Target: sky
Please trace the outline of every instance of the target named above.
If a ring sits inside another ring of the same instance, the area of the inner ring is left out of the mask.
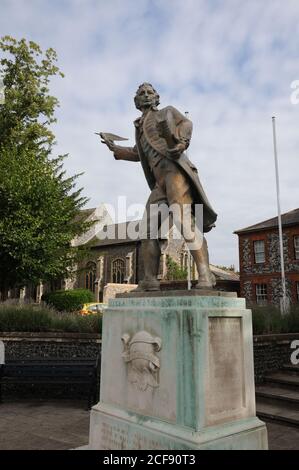
[[[56,154],[70,154],[65,163],[68,174],[85,172],[78,181],[89,201],[87,207],[94,207],[102,203],[117,205],[117,196],[127,196],[127,204],[145,204],[150,192],[139,163],[116,161],[94,132],[112,132],[130,139],[128,145],[134,145],[134,120],[140,113],[135,109],[133,99],[139,84],[145,81],[152,83],[159,93],[162,107],[171,105],[183,112],[188,111],[193,124],[193,134],[188,153],[191,160],[197,166],[204,189],[218,217],[216,227],[207,234],[211,263],[219,265],[238,265],[238,243],[233,231],[272,217],[277,213],[271,116],[276,115],[277,140],[280,176],[281,207],[284,212],[299,207],[299,131],[298,127],[299,105],[291,102],[292,82],[299,79],[299,0],[293,0],[51,0],[0,0],[0,37],[8,34],[18,39],[24,38],[37,42],[44,49],[52,46],[57,52],[59,65],[66,78],[54,77],[49,89],[60,101],[54,132],[57,138]],[[124,212],[118,219],[124,220]]]

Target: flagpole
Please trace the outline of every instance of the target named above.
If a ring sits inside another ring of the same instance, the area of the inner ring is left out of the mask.
[[[192,285],[191,282],[191,254],[189,249],[188,248],[188,252],[187,273],[187,286],[188,290],[191,290]],[[187,111],[185,111],[185,115],[188,119],[189,117],[189,112]],[[186,150],[185,152],[188,157],[188,154]]]
[[[272,119],[273,134],[274,156],[275,165],[276,183],[277,203],[278,217],[279,239],[280,254],[281,272],[282,294],[282,301],[281,310],[283,314],[286,313],[287,309],[286,283],[285,274],[283,243],[282,223],[281,219],[280,196],[279,173],[277,152],[276,133],[276,125],[275,116],[273,116]]]

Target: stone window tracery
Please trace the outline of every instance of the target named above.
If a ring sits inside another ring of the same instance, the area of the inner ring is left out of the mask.
[[[125,282],[125,260],[121,258],[118,258],[114,260],[113,259],[112,264],[111,275],[113,284],[114,283],[119,283],[121,284]]]
[[[86,266],[85,281],[85,288],[90,290],[93,292],[95,292],[95,288],[96,272],[96,263],[94,262],[88,262]]]

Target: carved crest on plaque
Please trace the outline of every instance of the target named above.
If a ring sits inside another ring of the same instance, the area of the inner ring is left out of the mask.
[[[122,356],[128,367],[128,379],[138,390],[145,391],[149,386],[154,388],[159,386],[159,379],[160,361],[156,353],[161,350],[162,342],[159,337],[154,337],[149,333],[145,331],[139,331],[131,337],[129,334],[124,334],[121,339],[123,343],[124,349]]]

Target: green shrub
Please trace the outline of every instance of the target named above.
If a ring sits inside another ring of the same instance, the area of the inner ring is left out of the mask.
[[[168,280],[186,280],[187,278],[187,269],[185,269],[181,268],[177,262],[172,258],[168,255],[166,257],[166,265],[167,269],[166,278]]]
[[[0,331],[46,331],[51,329],[52,320],[50,311],[46,309],[40,308],[34,308],[30,306],[4,305],[0,307]]]
[[[290,310],[290,311],[284,320],[284,327],[285,331],[283,332],[299,332],[299,305],[297,304],[298,305],[293,305]]]
[[[256,308],[252,308],[252,316],[253,334],[257,335],[266,333],[267,331],[267,323],[264,308],[254,307]]]
[[[90,333],[101,333],[102,325],[102,315],[97,313],[83,316],[77,313],[58,312],[48,307],[25,305],[12,305],[0,304],[0,331],[5,332],[13,331],[16,332],[67,332]]]
[[[265,306],[252,306],[253,332],[255,334],[260,334],[297,333],[299,332],[299,306],[295,305],[291,307],[289,312],[284,315],[282,315],[279,308],[271,305]]]
[[[89,290],[85,289],[76,289],[72,290],[60,290],[53,292],[44,294],[41,299],[46,302],[46,304],[53,307],[59,311],[65,311],[69,312],[76,311],[80,310],[85,303],[90,303],[94,302],[94,297],[93,293]]]

